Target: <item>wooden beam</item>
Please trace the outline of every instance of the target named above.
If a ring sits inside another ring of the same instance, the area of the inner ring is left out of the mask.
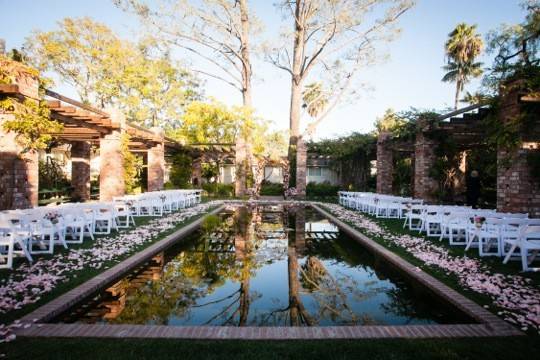
[[[59,121],[63,123],[66,123],[75,125],[79,126],[83,128],[85,127],[91,129],[92,129],[102,134],[106,134],[110,132],[111,131],[107,128],[99,126],[86,122],[82,120],[75,119],[69,116],[66,116],[62,114],[54,112],[51,112],[50,117],[51,115],[51,118]]]
[[[0,93],[5,94],[20,94],[19,87],[17,84],[0,84]]]
[[[62,106],[62,107],[54,109],[52,109],[52,112],[65,113],[71,114],[76,113],[76,108],[71,106]]]
[[[61,101],[78,107],[92,112],[103,116],[109,117],[109,114],[101,110],[95,108],[91,106],[72,99],[59,94],[53,91],[46,89],[45,92],[46,95],[57,99]]]
[[[61,107],[61,102],[58,100],[49,100],[48,99],[47,104],[50,109],[56,109]]]
[[[526,96],[523,96],[519,99],[523,102],[527,102],[536,103],[540,102],[540,97],[537,97],[525,95]]]

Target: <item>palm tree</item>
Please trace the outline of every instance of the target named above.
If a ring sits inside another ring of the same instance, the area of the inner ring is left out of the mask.
[[[459,95],[462,90],[463,92],[464,85],[472,78],[476,78],[482,74],[482,63],[478,62],[472,63],[467,62],[465,63],[459,63],[451,61],[446,65],[442,68],[447,72],[442,79],[442,81],[447,82],[456,82],[455,105],[456,111],[458,107]]]
[[[448,36],[448,39],[445,45],[445,50],[448,63],[444,68],[447,72],[442,80],[446,82],[456,82],[455,108],[457,109],[459,100],[459,93],[463,90],[464,84],[468,82],[472,77],[478,77],[482,72],[481,67],[481,63],[474,61],[480,54],[483,48],[483,42],[481,36],[476,33],[476,25],[468,25],[464,23],[460,23],[456,27]]]

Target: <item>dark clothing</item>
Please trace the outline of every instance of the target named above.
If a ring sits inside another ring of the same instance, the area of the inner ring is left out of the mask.
[[[481,186],[479,177],[468,177],[467,182],[467,190],[466,194],[467,198],[467,204],[472,207],[475,208],[477,207],[480,194],[480,188]]]

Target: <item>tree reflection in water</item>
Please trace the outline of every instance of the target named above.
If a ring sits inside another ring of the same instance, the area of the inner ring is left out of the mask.
[[[376,324],[384,315],[399,317],[402,323],[423,321],[428,322],[438,316],[437,311],[416,302],[416,296],[398,277],[387,279],[388,269],[377,264],[377,259],[356,248],[354,243],[345,238],[337,236],[338,230],[311,213],[307,214],[304,206],[281,205],[275,206],[230,206],[228,214],[207,217],[196,240],[187,245],[182,245],[157,256],[149,263],[126,278],[107,289],[107,294],[72,315],[89,322],[102,321],[136,324],[176,324],[247,326],[276,326],[355,325]],[[274,264],[273,277],[263,276],[265,283],[253,280]],[[372,314],[379,312],[377,319]]]

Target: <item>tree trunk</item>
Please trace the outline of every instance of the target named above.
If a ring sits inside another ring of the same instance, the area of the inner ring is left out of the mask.
[[[456,111],[458,109],[459,97],[461,85],[461,80],[459,77],[456,82],[455,100],[455,102],[454,107]]]
[[[306,196],[306,180],[307,170],[307,150],[306,145],[303,138],[299,137],[297,141],[296,172],[296,184],[297,196],[301,198]]]
[[[302,89],[303,77],[302,70],[304,58],[305,34],[305,19],[301,10],[303,5],[303,0],[296,1],[295,14],[296,19],[294,28],[295,34],[294,40],[291,88],[290,117],[290,135],[288,156],[289,160],[289,181],[288,188],[296,187],[296,169],[297,147],[298,137],[300,133],[300,121],[302,97]]]
[[[241,50],[242,72],[242,88],[243,106],[252,108],[252,91],[251,82],[252,70],[250,61],[249,44],[249,16],[247,4],[247,0],[240,0],[241,32]],[[249,140],[244,138],[241,131],[236,140],[236,144],[235,163],[236,167],[235,184],[235,192],[236,196],[242,196],[246,194],[247,171],[251,171],[248,161],[251,157],[250,155],[252,151]]]

